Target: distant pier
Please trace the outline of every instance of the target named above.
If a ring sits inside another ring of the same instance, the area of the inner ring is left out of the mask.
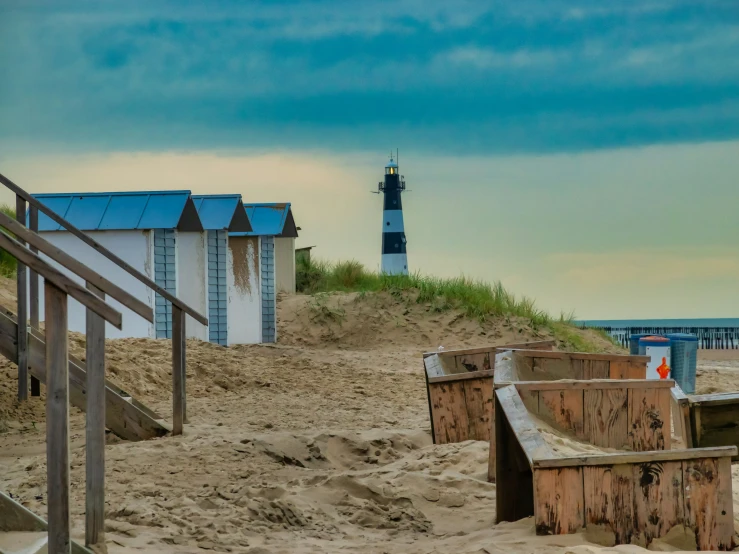
[[[646,333],[658,335],[673,333],[690,333],[698,336],[699,349],[739,349],[739,327],[612,327],[602,326],[580,325],[581,327],[598,329],[602,330],[612,337],[623,346],[628,348],[630,335]]]

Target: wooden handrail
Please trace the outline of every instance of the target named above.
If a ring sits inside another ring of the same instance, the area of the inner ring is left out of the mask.
[[[54,267],[14,239],[3,233],[0,233],[0,247],[6,250],[21,263],[36,272],[63,292],[72,297],[116,327],[122,330],[122,314],[116,310],[82,286]],[[19,322],[19,326],[24,323]]]
[[[148,321],[153,323],[154,317],[152,308],[121,288],[95,272],[87,266],[47,241],[42,237],[0,211],[0,225],[30,245],[73,272],[84,280],[93,285]]]
[[[180,300],[110,251],[85,233],[74,226],[69,222],[25,191],[4,175],[0,174],[0,183],[35,207],[61,226],[136,278],[141,282],[197,321],[206,326],[208,325],[208,318],[204,316]]]

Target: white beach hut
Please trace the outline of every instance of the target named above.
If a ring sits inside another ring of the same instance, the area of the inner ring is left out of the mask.
[[[207,313],[207,270],[205,246],[205,233],[189,191],[41,194],[33,196],[151,279],[200,313]],[[39,217],[39,232],[46,239],[153,308],[155,313],[155,324],[151,324],[111,298],[107,301],[123,314],[123,330],[118,330],[107,324],[106,335],[111,338],[143,337],[154,338],[171,338],[172,332],[171,305],[128,273],[99,254],[40,212]],[[69,310],[69,330],[85,333],[85,310],[81,304],[70,299]],[[207,340],[207,328],[188,316],[186,322],[187,337]],[[49,259],[46,260],[72,277],[71,273]],[[44,315],[42,294],[39,314]]]

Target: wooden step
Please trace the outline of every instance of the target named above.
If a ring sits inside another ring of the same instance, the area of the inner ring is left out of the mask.
[[[116,435],[126,440],[137,441],[163,436],[169,433],[169,429],[160,423],[161,417],[112,383],[106,381],[106,426]],[[86,411],[86,374],[84,362],[70,355],[69,360],[69,393],[70,403],[82,411]],[[16,343],[17,327],[15,315],[3,309],[0,313],[0,353],[13,362],[17,360],[17,347]],[[43,338],[35,333],[29,333],[29,373],[44,384],[46,378],[46,346]]]

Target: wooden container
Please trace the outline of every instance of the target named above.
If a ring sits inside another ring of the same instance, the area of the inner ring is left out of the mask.
[[[492,440],[498,458],[493,458],[497,484],[496,499],[496,521],[514,521],[533,515],[538,535],[574,533],[585,527],[595,527],[614,544],[636,544],[644,547],[679,526],[693,532],[698,550],[729,550],[733,548],[733,515],[731,457],[738,455],[736,446],[670,450],[671,407],[676,411],[680,403],[670,401],[671,381],[652,380],[518,381],[513,357],[510,352],[498,356],[495,383],[495,430]],[[559,428],[595,445],[617,448],[621,445],[636,451],[567,457],[556,454],[541,435],[530,414],[530,410]]]
[[[678,415],[681,419],[680,425],[676,425],[676,433],[681,433],[686,446],[693,447],[739,446],[739,393],[735,392],[685,396],[680,388],[676,386],[672,391],[673,403],[673,413]]]
[[[425,353],[423,357],[433,441],[437,444],[460,442],[468,440],[490,441],[493,410],[493,380],[496,349],[502,347],[496,346]],[[506,349],[519,348],[550,350],[554,347],[554,341],[540,341],[505,346]]]

